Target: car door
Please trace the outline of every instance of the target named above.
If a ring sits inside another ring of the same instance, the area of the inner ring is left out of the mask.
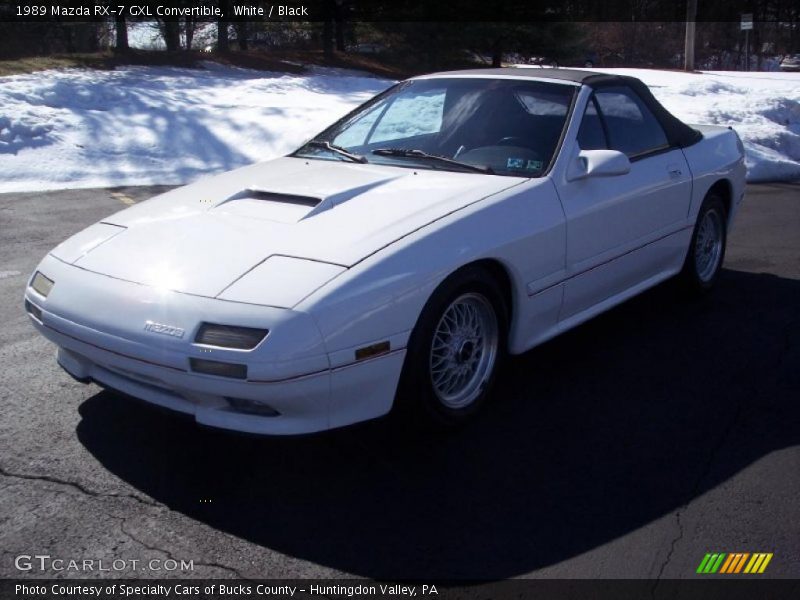
[[[632,166],[627,174],[604,177],[593,177],[559,182],[559,192],[567,220],[566,279],[560,320],[567,319],[658,276],[674,266],[685,246],[676,234],[685,228],[691,193],[691,176],[681,148],[670,147],[662,126],[635,92],[626,85],[596,89],[588,101],[574,147],[564,149],[576,157],[579,150],[610,149],[626,153]]]

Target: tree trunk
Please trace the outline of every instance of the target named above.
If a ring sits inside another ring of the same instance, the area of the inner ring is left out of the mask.
[[[69,23],[66,30],[66,42],[67,52],[72,53],[80,53],[95,52],[99,49],[98,40],[98,33],[97,24],[84,22]]]
[[[125,52],[129,50],[128,34],[127,29],[127,25],[125,17],[118,14],[115,18],[116,40],[115,49],[119,52]]]
[[[332,57],[334,48],[334,24],[333,22],[335,7],[333,0],[327,0],[324,5],[322,42],[324,55],[327,57]]]
[[[179,23],[175,21],[165,21],[163,24],[163,34],[167,51],[174,52],[180,50],[180,32]]]
[[[196,23],[192,17],[185,17],[185,37],[186,45],[185,49],[189,52],[192,48],[192,44]]]
[[[217,37],[217,51],[224,53],[229,51],[229,40],[228,23],[220,21],[218,24]]]
[[[249,47],[248,40],[248,22],[238,22],[235,26],[237,33],[237,38],[239,49],[243,51],[247,51]]]
[[[335,26],[335,36],[336,50],[340,52],[345,52],[345,23],[343,9],[340,3],[336,2],[334,9]]]
[[[625,50],[625,62],[626,66],[631,66],[635,65],[637,53],[637,33],[638,25],[637,21],[632,21],[631,26],[629,31],[629,35],[626,39]]]
[[[492,45],[492,68],[498,68],[502,67],[503,49],[503,44],[501,40],[496,40]]]
[[[229,24],[225,21],[219,21],[217,29],[217,52],[229,52]],[[220,0],[219,5],[223,14],[227,14],[229,8],[227,0]]]
[[[332,21],[326,20],[323,24],[323,51],[325,56],[329,57],[333,56],[334,47],[333,34],[333,29],[334,29]]]

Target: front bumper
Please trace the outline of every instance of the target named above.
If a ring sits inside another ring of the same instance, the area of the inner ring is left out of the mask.
[[[81,270],[49,257],[39,267],[57,282],[46,299],[28,287],[24,298],[42,312],[29,315],[37,330],[58,346],[58,363],[75,379],[94,382],[157,405],[192,415],[200,424],[243,432],[274,435],[311,433],[385,415],[391,408],[405,353],[403,348],[381,356],[332,369],[320,335],[308,316],[281,309],[241,304],[160,291]],[[204,348],[193,343],[195,324],[204,320],[244,325],[257,323],[268,325],[271,331],[262,346],[251,352]],[[248,379],[235,379],[192,372],[188,362],[190,357],[247,363]],[[187,329],[187,340],[142,333],[142,326],[154,313],[159,322],[174,323]],[[268,415],[241,410],[241,401],[252,401],[275,411]],[[103,321],[117,315],[113,324]],[[293,338],[292,345],[280,342]],[[114,306],[113,312],[100,308]]]

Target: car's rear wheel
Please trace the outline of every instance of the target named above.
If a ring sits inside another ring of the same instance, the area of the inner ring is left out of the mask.
[[[449,277],[437,289],[426,304],[410,337],[397,397],[397,406],[401,413],[424,425],[454,426],[466,421],[481,409],[486,402],[499,367],[504,357],[508,323],[506,303],[492,274],[479,266],[468,266]]]
[[[682,279],[694,291],[703,292],[712,288],[718,277],[724,259],[727,237],[727,215],[724,204],[719,196],[715,194],[709,194],[704,201],[699,212],[686,259],[682,273]]]

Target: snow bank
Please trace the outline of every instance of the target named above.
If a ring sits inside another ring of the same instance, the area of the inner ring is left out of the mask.
[[[360,103],[386,88],[391,82],[350,71],[317,68],[301,76],[232,68],[210,63],[203,69],[130,67],[109,71],[87,70],[58,70],[0,78],[0,192],[148,184],[179,184],[289,152]]]
[[[0,192],[147,184],[177,184],[286,153],[365,100],[393,83],[351,71],[315,68],[302,75],[259,72],[207,63],[205,69],[130,67],[110,71],[82,70],[49,71],[0,78]],[[745,73],[723,72],[695,74],[649,70],[607,70],[641,77],[670,111],[688,122],[733,125],[745,142],[750,181],[800,178],[800,76],[790,73]]]

